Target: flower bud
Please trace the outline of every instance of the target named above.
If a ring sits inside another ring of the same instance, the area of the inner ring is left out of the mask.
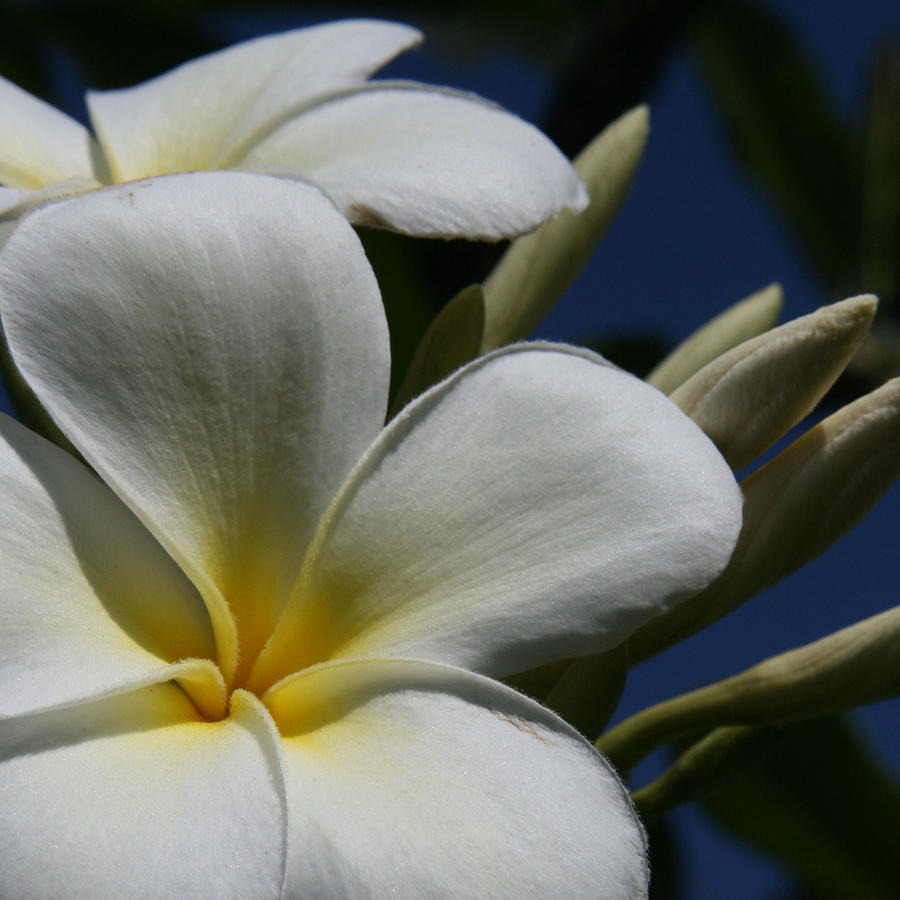
[[[639,629],[628,641],[632,663],[645,659],[714,622],[762,590],[780,581],[825,551],[857,523],[900,475],[900,378],[896,378],[827,418],[742,482],[744,498],[743,523],[740,538],[726,571],[707,589]]]
[[[645,379],[666,394],[670,394],[703,367],[734,347],[772,328],[778,320],[783,304],[783,292],[780,285],[772,284],[753,294],[721,313],[695,332],[670,353]]]
[[[622,770],[627,770],[657,746],[683,735],[727,725],[779,725],[805,718],[837,712],[900,694],[900,605],[831,634],[819,640],[768,659],[732,677],[647,708],[614,727],[596,743]]]
[[[868,329],[878,302],[869,294],[827,306],[742,343],[707,365],[674,391],[671,397],[712,439],[733,468],[737,470],[753,460],[811,411],[846,366]]]
[[[575,168],[587,185],[591,204],[579,214],[563,211],[533,232],[514,241],[484,283],[485,303],[485,328],[481,351],[485,352],[529,336],[588,259],[627,195],[643,152],[649,130],[649,112],[646,106],[639,106],[623,115],[604,129],[574,161]]]

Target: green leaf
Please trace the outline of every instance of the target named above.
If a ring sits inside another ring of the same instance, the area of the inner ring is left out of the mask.
[[[391,415],[395,414],[411,400],[478,355],[484,328],[484,300],[481,285],[472,285],[459,293],[442,309],[424,335],[413,357],[411,364],[392,404]]]
[[[414,238],[381,230],[359,227],[357,231],[378,281],[389,326],[392,367],[391,374],[391,398],[395,395],[410,364],[415,351],[434,316],[435,309],[422,276]]]
[[[575,727],[590,740],[596,740],[614,714],[625,687],[628,670],[627,646],[624,644],[609,651],[572,660],[558,680],[542,699],[544,703]]]
[[[758,763],[782,738],[783,729],[753,726],[730,726],[715,729],[682,752],[663,775],[632,793],[635,806],[644,824],[652,824],[672,808],[723,786],[751,766]]]
[[[605,128],[574,160],[574,167],[585,182],[590,198],[589,207],[577,214],[565,209],[532,232],[514,240],[484,283],[485,321],[482,352],[528,337],[588,260],[630,191],[649,134],[649,110],[642,106],[627,112]]]
[[[649,900],[682,900],[685,896],[682,884],[686,858],[673,825],[664,818],[648,826],[647,831],[651,876]]]
[[[843,127],[817,73],[785,25],[769,7],[744,0],[726,0],[709,6],[707,14],[699,17],[694,34],[696,55],[706,84],[735,154],[763,189],[825,283],[835,294],[855,292],[856,264],[858,249],[859,169],[848,130]]]
[[[900,45],[887,45],[877,56],[873,70],[865,138],[861,264],[861,279],[867,288],[880,296],[883,309],[896,309],[900,287]]]
[[[832,717],[807,722],[790,729],[787,737],[772,753],[717,794],[705,798],[702,805],[719,822],[742,839],[791,867],[819,896],[836,900],[895,900],[900,882],[900,856],[897,852],[897,836],[900,832],[900,788],[874,760],[868,748],[847,719]]]

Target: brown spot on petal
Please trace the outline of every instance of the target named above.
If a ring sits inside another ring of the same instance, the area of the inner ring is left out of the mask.
[[[545,744],[549,743],[539,732],[533,724],[521,718],[499,710],[489,707],[488,711],[493,715],[500,720],[508,723],[523,733],[532,737]]]

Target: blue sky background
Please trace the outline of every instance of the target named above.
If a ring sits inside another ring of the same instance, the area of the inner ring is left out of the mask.
[[[652,129],[649,145],[631,197],[587,268],[543,325],[539,336],[570,340],[592,333],[641,332],[651,327],[676,342],[725,307],[770,282],[780,281],[786,294],[784,319],[801,315],[834,298],[824,296],[765,204],[730,160],[695,75],[687,50],[673,53],[651,97]],[[900,487],[895,486],[858,528],[822,558],[703,633],[633,671],[621,710],[626,713],[681,691],[732,674],[772,654],[809,641],[898,603],[897,528],[900,521]],[[793,25],[850,119],[859,112],[872,51],[885,34],[900,35],[900,6],[885,0],[787,0],[776,5]],[[785,896],[789,884],[781,872],[721,834],[690,806],[675,813],[689,878],[687,897],[727,897],[731,900]],[[549,87],[537,66],[508,52],[464,63],[437,57],[424,50],[395,63],[392,74],[462,87],[484,94],[531,120],[539,120]],[[856,714],[870,735],[877,753],[900,776],[900,699],[871,706]],[[300,19],[231,18],[214,23],[222,43],[301,23]],[[81,86],[71,77],[63,85],[75,113],[79,107]],[[648,777],[660,768],[658,759],[638,771]],[[318,19],[333,17],[336,7],[331,5]]]

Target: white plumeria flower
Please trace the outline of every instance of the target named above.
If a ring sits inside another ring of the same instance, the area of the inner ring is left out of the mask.
[[[87,105],[96,137],[79,123],[7,81],[0,78],[0,186],[0,220],[10,225],[28,209],[53,196],[155,175],[200,170],[243,169],[311,180],[328,194],[351,221],[417,235],[497,239],[530,230],[563,208],[583,209],[588,196],[575,171],[555,146],[533,126],[475,95],[409,82],[367,82],[368,77],[398,54],[422,40],[418,30],[401,24],[367,20],[347,20],[255,39],[193,61],[133,88],[88,94]]]
[[[21,897],[181,897],[204,898],[645,896],[648,877],[643,833],[623,786],[596,750],[554,714],[493,679],[561,657],[613,647],[648,618],[704,586],[727,562],[740,526],[740,496],[730,470],[702,432],[661,393],[584,351],[544,344],[514,346],[475,361],[423,395],[384,427],[389,370],[388,332],[376,283],[352,227],[314,187],[264,176],[203,172],[119,185],[37,210],[22,221],[0,255],[0,303],[12,356],[38,397],[97,473],[7,417],[0,419],[0,895]]]

